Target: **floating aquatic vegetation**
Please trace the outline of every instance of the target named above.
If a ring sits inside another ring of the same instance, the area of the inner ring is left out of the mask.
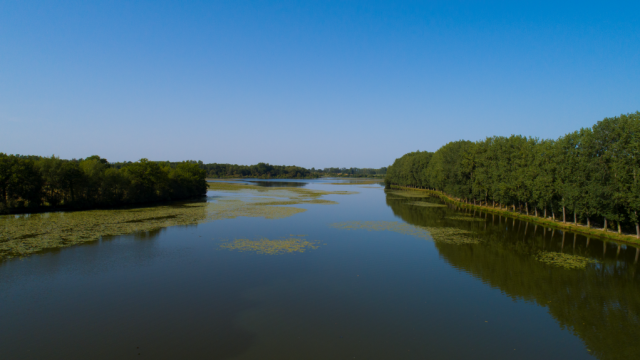
[[[428,202],[420,201],[417,201],[413,202],[408,202],[407,204],[415,206],[430,207],[446,207],[446,205],[442,204]]]
[[[297,200],[306,200],[318,198],[324,195],[344,195],[357,194],[357,192],[347,191],[332,191],[316,190],[304,188],[290,187],[277,187],[271,188],[252,185],[248,185],[237,183],[209,182],[208,184],[209,190],[233,192],[250,192],[255,195],[261,196],[280,197],[285,197]]]
[[[439,228],[431,227],[421,227],[399,222],[379,221],[368,221],[362,222],[354,221],[352,222],[334,223],[329,226],[339,229],[350,230],[385,231],[390,231],[433,241],[459,245],[464,244],[475,244],[480,242],[477,238],[471,237],[472,233],[468,231],[460,229],[448,227]]]
[[[540,251],[535,257],[536,260],[543,262],[550,265],[562,267],[568,269],[584,269],[588,264],[592,263],[596,263],[599,261],[580,256],[554,252]]]
[[[421,198],[430,197],[429,194],[423,193],[425,192],[415,191],[403,191],[391,190],[387,190],[386,193],[389,194],[395,195],[407,198]]]
[[[288,217],[306,211],[306,209],[292,207],[270,206],[263,206],[264,203],[257,201],[247,201],[239,199],[223,199],[210,204],[207,209],[208,211],[207,221],[227,219],[232,219],[238,217],[263,217],[267,219],[278,219]]]
[[[343,182],[339,182],[325,183],[323,184],[336,185],[357,185],[378,184],[382,184],[384,180],[374,180],[369,179],[365,180],[350,180]]]
[[[452,216],[445,218],[450,220],[467,221],[477,221],[484,222],[485,220],[485,219],[477,217],[465,216]]]
[[[151,231],[170,226],[194,224],[207,218],[207,203],[202,202],[177,206],[161,206],[131,209],[80,211],[76,212],[35,214],[20,216],[0,216],[0,260],[20,256],[28,255],[45,249],[65,247],[86,242],[94,241],[104,236],[114,236],[146,231]]]
[[[308,204],[338,204],[338,202],[328,200],[320,199],[314,199],[312,200],[294,200],[284,201],[286,200],[280,201],[272,201],[260,202],[256,204],[258,205],[285,205]]]
[[[296,235],[299,236],[286,239],[278,239],[272,240],[265,238],[255,240],[245,239],[236,239],[227,243],[220,245],[221,249],[232,250],[236,250],[241,252],[246,251],[255,252],[259,254],[273,255],[277,255],[296,252],[304,252],[308,249],[314,250],[318,248],[317,241],[310,241],[300,237],[306,235]]]
[[[26,215],[20,216],[0,216],[0,260],[32,254],[46,249],[59,248],[97,240],[105,236],[112,236],[153,231],[170,226],[196,224],[211,221],[241,217],[262,217],[268,219],[278,219],[288,217],[306,211],[306,209],[282,205],[311,204],[337,204],[333,201],[320,199],[321,195],[336,194],[354,194],[346,191],[323,191],[295,188],[267,188],[236,183],[216,182],[208,184],[211,190],[250,192],[252,196],[211,198],[212,202],[203,202],[191,203],[175,206],[159,206],[131,209],[99,210]]]

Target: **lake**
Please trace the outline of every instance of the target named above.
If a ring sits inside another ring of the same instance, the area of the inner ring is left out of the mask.
[[[101,236],[99,240],[4,260],[0,266],[0,358],[7,359],[397,359],[633,359],[640,353],[640,289],[638,285],[638,250],[633,246],[603,241],[500,216],[456,208],[420,193],[385,192],[379,184],[329,179],[294,181],[239,181],[215,183],[246,186],[240,189],[221,185],[208,193],[207,206],[193,224],[180,224],[116,236]],[[4,216],[4,227],[25,219]]]

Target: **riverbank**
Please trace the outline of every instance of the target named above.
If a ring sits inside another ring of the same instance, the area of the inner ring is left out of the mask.
[[[508,217],[532,222],[538,224],[557,229],[570,231],[590,237],[597,238],[603,240],[612,240],[636,245],[640,244],[640,239],[637,238],[635,234],[622,234],[595,228],[589,228],[583,225],[577,225],[570,223],[564,223],[561,221],[550,218],[544,218],[533,215],[528,215],[517,212],[486,206],[470,204],[457,200],[441,192],[432,190],[406,187],[395,185],[390,185],[391,188],[403,190],[424,192],[433,196],[437,196],[444,201],[460,207],[472,209],[477,209],[494,214],[499,214]]]

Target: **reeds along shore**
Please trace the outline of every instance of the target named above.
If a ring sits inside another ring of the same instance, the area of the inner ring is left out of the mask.
[[[603,119],[590,128],[583,128],[554,140],[543,140],[519,135],[491,137],[475,142],[461,140],[448,143],[435,152],[420,151],[409,153],[397,159],[388,169],[386,183],[412,188],[433,189],[470,204],[489,204],[537,217],[559,219],[564,223],[585,224],[587,228],[598,227],[615,231],[619,234],[635,232],[640,239],[640,112]]]
[[[466,200],[453,197],[440,191],[413,187],[407,187],[391,184],[389,188],[394,188],[402,190],[417,191],[424,192],[432,196],[436,196],[444,201],[461,207],[474,208],[479,210],[502,215],[507,217],[520,219],[559,229],[566,230],[596,238],[619,241],[634,244],[640,244],[640,240],[636,234],[623,234],[600,228],[588,227],[584,225],[567,222],[563,222],[561,219],[549,217],[542,217],[534,215],[529,215],[517,211],[509,210],[509,207],[502,204],[493,203],[482,205],[480,201],[475,204]]]

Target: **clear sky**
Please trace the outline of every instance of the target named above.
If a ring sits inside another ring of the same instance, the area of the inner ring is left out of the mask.
[[[97,154],[111,161],[148,159],[176,161],[190,159],[224,163],[252,164],[263,162],[311,167],[386,167],[405,152],[419,150],[434,151],[447,142],[462,139],[477,140],[494,135],[520,134],[553,139],[607,117],[640,110],[640,1],[553,2],[352,1],[77,1],[0,1],[0,152],[79,158]]]

